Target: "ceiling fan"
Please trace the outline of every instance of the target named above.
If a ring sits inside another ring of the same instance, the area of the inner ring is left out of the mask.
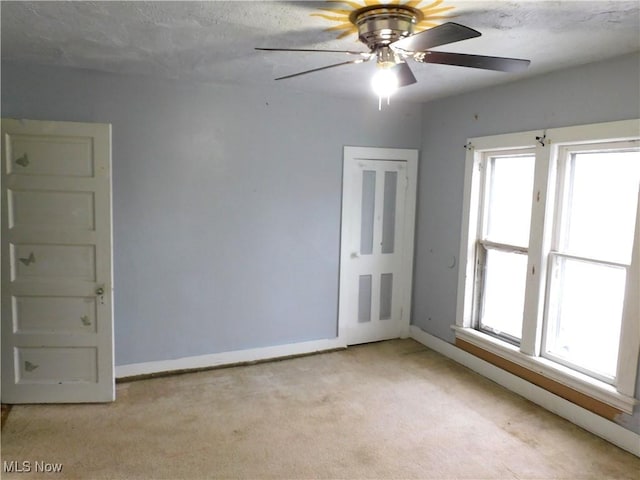
[[[369,48],[369,52],[335,50],[283,48],[256,48],[256,50],[273,51],[342,53],[359,58],[279,77],[274,80],[281,80],[346,65],[364,63],[375,58],[379,70],[372,80],[373,87],[380,98],[388,97],[398,88],[418,82],[406,60],[411,59],[420,63],[432,63],[508,72],[518,72],[526,69],[531,61],[522,59],[444,52],[430,50],[435,47],[481,36],[481,33],[473,29],[453,22],[449,22],[418,33],[414,33],[414,26],[424,18],[421,10],[408,5],[394,4],[366,5],[350,13],[349,20],[357,29],[359,40]]]

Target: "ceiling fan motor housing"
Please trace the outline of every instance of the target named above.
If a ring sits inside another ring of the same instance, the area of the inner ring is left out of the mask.
[[[351,13],[349,18],[352,23],[358,27],[359,39],[373,51],[377,51],[402,38],[412,35],[415,27],[416,23],[423,19],[423,15],[421,11],[404,5],[382,4],[361,8]]]

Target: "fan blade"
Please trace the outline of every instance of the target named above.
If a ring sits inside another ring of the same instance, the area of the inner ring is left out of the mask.
[[[443,45],[481,36],[481,33],[468,27],[452,22],[448,22],[417,34],[398,40],[389,45],[394,49],[399,49],[408,52],[417,52],[424,51],[437,46]]]
[[[414,53],[414,60],[424,63],[432,63],[458,66],[500,71],[509,72],[518,72],[526,70],[530,63],[529,60],[510,58],[475,55],[434,51]]]
[[[305,71],[289,75],[276,78],[275,80],[279,80],[286,79],[307,74],[323,70],[341,66],[351,64],[358,64],[367,61],[366,59],[358,59],[356,60],[348,61],[336,64],[334,64]]]
[[[351,51],[338,50],[322,49],[304,49],[282,48],[267,48],[255,47],[255,50],[266,51],[272,51],[295,52],[310,52],[333,53],[341,53],[351,55],[359,55],[363,57],[370,58],[373,54],[369,52]]]
[[[416,83],[417,81],[409,66],[406,62],[402,62],[404,63],[399,63],[392,67],[392,71],[395,73],[398,80],[398,86],[401,87],[410,85]]]

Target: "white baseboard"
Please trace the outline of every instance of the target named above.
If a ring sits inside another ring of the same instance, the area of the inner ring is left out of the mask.
[[[198,369],[258,361],[269,360],[298,355],[308,354],[337,349],[346,347],[345,342],[338,338],[303,342],[291,344],[226,352],[167,360],[121,365],[115,367],[115,377],[120,379],[142,375]]]
[[[410,337],[431,349],[471,369],[489,379],[598,436],[635,455],[640,457],[640,435],[583,408],[529,382],[489,363],[453,345],[425,332],[418,327],[411,325]]]

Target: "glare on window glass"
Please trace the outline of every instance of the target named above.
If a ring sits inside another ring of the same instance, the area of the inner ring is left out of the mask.
[[[552,300],[550,306],[546,351],[573,364],[609,377],[614,378],[616,372],[626,273],[626,268],[616,267],[558,257],[554,258],[552,266]]]
[[[526,277],[527,255],[490,249],[486,253],[485,278],[483,289],[482,314],[480,320],[482,328],[487,329],[497,334],[506,334],[517,339],[521,339],[524,304],[524,300]]]
[[[566,199],[563,208],[564,237],[560,246],[560,250],[574,255],[626,264],[630,264],[633,242],[640,175],[640,151],[626,151],[628,152],[575,153],[571,159]]]
[[[498,157],[491,158],[489,166],[490,170],[487,180],[489,192],[488,194],[486,239],[494,242],[524,247],[528,246],[535,159],[533,155],[520,156]]]

